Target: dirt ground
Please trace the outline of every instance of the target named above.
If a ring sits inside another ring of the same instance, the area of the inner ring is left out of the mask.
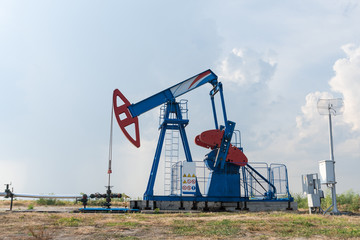
[[[0,216],[0,239],[183,239],[293,239],[360,239],[360,216],[356,215],[348,216],[332,216],[310,215],[305,212],[262,212],[252,213],[246,212],[198,213],[194,212],[180,213],[153,213],[149,214],[141,213],[112,214],[106,213],[70,213],[79,206],[56,207],[52,206],[36,206],[28,211],[28,203],[21,204],[17,203],[12,212],[3,209],[7,206],[1,205]]]

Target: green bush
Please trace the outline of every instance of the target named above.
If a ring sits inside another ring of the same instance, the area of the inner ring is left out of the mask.
[[[300,209],[307,209],[308,207],[308,201],[306,196],[301,193],[299,194],[292,194],[293,198],[294,196],[294,201],[297,202],[299,210]]]
[[[342,211],[349,211],[356,212],[360,210],[360,197],[359,193],[356,193],[351,189],[341,194],[337,194],[337,205],[339,210]],[[293,198],[294,196],[294,201],[298,203],[298,208],[301,209],[307,209],[308,207],[308,201],[306,196],[300,193],[301,194],[292,194]],[[331,206],[332,202],[331,191],[328,189],[324,191],[325,198],[321,199],[321,208],[324,210],[328,209]]]
[[[360,197],[359,193],[356,193],[351,189],[341,194],[337,194],[337,204],[340,211],[349,211],[356,212],[360,210]],[[293,198],[294,196],[294,201],[298,203],[298,208],[301,209],[307,209],[308,207],[308,201],[306,196],[300,193],[301,194],[292,194]],[[328,188],[324,193],[325,197],[321,200],[321,206],[323,210],[325,210],[331,206],[332,202],[331,192]]]
[[[36,199],[36,204],[39,205],[46,205],[59,206],[63,206],[67,204],[67,202],[65,201],[60,200],[56,199],[49,199],[45,198],[41,198],[37,200]]]
[[[359,201],[360,197],[358,193],[356,193],[351,189],[339,195],[337,195],[337,201],[339,205],[340,207],[341,205],[342,210],[347,211],[358,211],[360,207]]]
[[[329,189],[328,189],[324,191],[324,197],[325,198],[321,199],[321,208],[324,210],[328,209],[331,206],[332,202],[331,193]]]

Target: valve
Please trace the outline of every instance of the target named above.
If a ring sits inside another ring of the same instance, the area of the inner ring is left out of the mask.
[[[84,207],[85,208],[86,208],[88,200],[88,198],[87,194],[83,194],[82,198],[78,200],[77,198],[76,201],[78,201],[82,202],[82,203]]]

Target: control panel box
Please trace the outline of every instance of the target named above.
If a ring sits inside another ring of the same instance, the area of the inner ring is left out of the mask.
[[[334,166],[334,162],[331,160],[323,160],[319,162],[319,167],[321,184],[334,184],[335,182]]]

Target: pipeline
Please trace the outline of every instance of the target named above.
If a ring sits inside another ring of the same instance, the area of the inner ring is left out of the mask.
[[[55,199],[73,199],[82,198],[82,195],[42,195],[28,194],[24,194],[12,193],[13,195],[13,197],[30,198],[38,198]]]
[[[117,193],[112,193],[110,189],[111,188],[108,188],[107,193],[103,194],[98,193],[92,194],[86,195],[88,194],[78,195],[48,195],[28,194],[14,193],[10,190],[9,185],[10,184],[6,184],[6,187],[5,192],[0,192],[0,197],[9,198],[11,199],[10,208],[10,212],[12,209],[13,204],[13,200],[15,197],[26,198],[36,198],[57,199],[74,199],[77,201],[83,202],[82,203],[85,209],[88,204],[89,198],[92,199],[99,199],[104,198],[107,200],[102,205],[108,209],[110,209],[111,205],[111,199],[116,198],[120,198],[124,195],[123,194]],[[127,197],[126,195],[123,196]]]

